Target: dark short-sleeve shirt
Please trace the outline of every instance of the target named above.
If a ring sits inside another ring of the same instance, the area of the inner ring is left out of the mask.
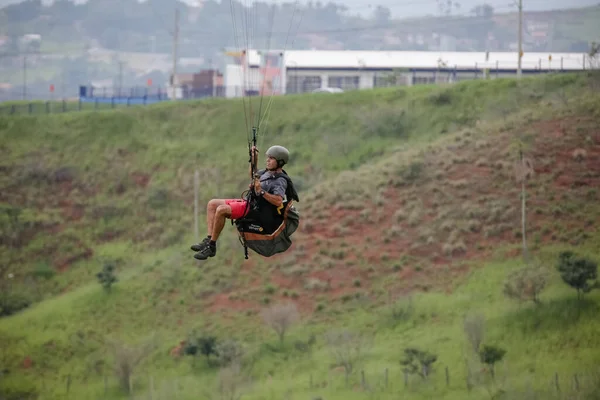
[[[278,195],[282,197],[285,202],[286,200],[287,180],[281,176],[277,178],[272,178],[273,174],[269,171],[264,171],[260,177],[260,181],[262,189],[266,192],[271,194]]]

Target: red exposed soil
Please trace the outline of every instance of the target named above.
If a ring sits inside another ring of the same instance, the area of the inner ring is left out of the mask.
[[[59,272],[63,272],[72,264],[79,261],[85,259],[89,259],[93,255],[93,251],[89,248],[82,246],[76,252],[65,255],[58,255],[54,261],[54,265]]]
[[[446,168],[440,167],[447,155],[442,153],[427,156],[425,177],[420,181],[416,191],[409,185],[399,187],[389,186],[384,190],[385,205],[367,204],[360,210],[343,209],[343,203],[328,209],[327,218],[310,218],[311,211],[318,209],[318,203],[307,207],[290,251],[268,259],[269,265],[290,266],[285,263],[293,255],[293,265],[306,267],[307,271],[298,276],[286,276],[280,268],[270,274],[270,281],[279,288],[272,300],[285,300],[282,292],[295,290],[299,295],[294,301],[303,313],[312,313],[319,301],[338,301],[342,296],[359,292],[367,293],[379,278],[388,276],[386,289],[402,293],[412,290],[437,288],[450,293],[453,281],[469,271],[469,263],[487,258],[499,244],[520,243],[520,185],[515,179],[512,153],[509,157],[505,152],[515,132],[504,132],[490,137],[488,146],[476,147],[473,142],[452,149],[451,155],[468,162],[455,163]],[[565,194],[575,201],[590,196],[589,188],[600,188],[600,130],[592,117],[539,122],[520,129],[536,133],[526,156],[533,160],[535,175],[528,183],[528,235],[539,234],[542,241],[560,240],[553,234],[541,235],[542,228],[551,226],[560,221],[563,230],[585,229],[585,223],[571,215],[551,215],[552,204],[560,204],[560,195]],[[250,301],[231,300],[228,293],[222,293],[212,298],[210,311],[226,309],[235,312],[263,307],[258,300]],[[421,216],[411,225],[406,218],[398,222],[393,219],[395,210],[404,210],[408,216],[413,209],[422,211]],[[320,289],[307,289],[304,284],[310,279],[316,279],[325,285]],[[481,208],[489,221],[468,214],[477,205]],[[368,222],[361,215],[362,210],[372,210]],[[496,203],[500,213],[495,219],[490,216]],[[505,257],[515,257],[521,253],[518,249],[509,252]],[[449,231],[444,231],[441,226],[446,220],[450,225]],[[398,236],[385,238],[393,230],[399,232]],[[449,209],[453,218],[441,216]],[[484,160],[485,165],[475,165],[475,160]],[[467,182],[463,187],[450,181]],[[457,224],[467,224],[468,229],[461,229]],[[536,191],[540,187],[547,187],[546,192]],[[537,208],[541,210],[541,215],[531,211]],[[450,231],[456,231],[452,242]],[[360,281],[360,286],[354,286],[354,281]],[[255,282],[259,288],[265,283]],[[434,177],[435,172],[443,176]],[[505,163],[501,169],[499,162]]]
[[[134,181],[137,186],[142,188],[146,187],[150,180],[150,175],[145,173],[139,172],[132,172],[131,177]]]
[[[291,249],[287,252],[261,261],[271,268],[268,281],[277,288],[275,294],[264,294],[266,282],[252,274],[259,268],[259,256],[251,252],[250,259],[243,262],[240,276],[255,276],[249,284],[203,297],[203,311],[219,313],[257,312],[266,305],[260,301],[268,297],[270,302],[293,301],[304,314],[312,313],[320,303],[329,308],[332,303],[344,301],[358,293],[364,296],[380,296],[382,289],[397,294],[418,290],[441,290],[450,292],[456,279],[460,278],[478,261],[489,257],[499,244],[520,244],[520,184],[516,182],[513,167],[514,155],[506,153],[517,132],[504,132],[490,135],[485,146],[467,137],[443,150],[437,149],[423,157],[424,168],[418,182],[398,185],[398,176],[389,176],[389,183],[380,193],[383,204],[365,201],[361,209],[347,209],[345,202],[300,204],[302,219]],[[592,116],[539,122],[516,128],[534,134],[525,155],[533,161],[534,176],[528,183],[528,233],[530,240],[536,234],[542,242],[562,241],[572,231],[591,229],[588,216],[583,213],[584,203],[600,201],[600,128]],[[65,222],[44,227],[54,235],[60,234],[65,226],[86,217],[86,207],[68,194],[77,188],[84,197],[93,197],[101,187],[79,187],[70,180],[57,184],[58,204]],[[46,254],[54,258],[54,265],[60,271],[66,270],[73,262],[93,256],[92,250],[76,239],[67,254],[61,254],[50,245]],[[134,241],[151,239],[162,233],[161,226],[149,225],[137,232]],[[146,188],[152,173],[133,172],[130,177],[139,188]],[[98,239],[105,241],[115,240],[125,232],[106,230]],[[561,211],[559,205],[571,205],[571,211]],[[506,257],[518,256],[519,250],[511,250]],[[145,221],[152,224],[154,216],[150,213]],[[319,211],[326,216],[320,218],[313,216]],[[397,217],[395,212],[404,212],[404,217]],[[561,201],[563,196],[568,196],[568,202]]]

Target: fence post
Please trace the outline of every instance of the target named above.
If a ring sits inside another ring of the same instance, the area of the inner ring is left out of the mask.
[[[385,368],[385,388],[389,387],[388,386],[388,377],[389,373],[388,368]]]
[[[555,372],[555,386],[558,393],[560,393],[559,378],[558,372]]]
[[[366,387],[365,375],[364,370],[361,370],[361,385],[363,389]]]
[[[70,391],[71,383],[71,377],[70,373],[67,377],[66,390],[66,394],[68,395]]]
[[[449,370],[448,366],[445,367],[445,371],[446,383],[448,387],[450,385],[450,381]]]

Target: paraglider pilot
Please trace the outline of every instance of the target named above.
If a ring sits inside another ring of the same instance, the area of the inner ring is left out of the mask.
[[[277,215],[287,199],[286,194],[288,187],[288,180],[281,175],[283,167],[289,161],[289,151],[284,147],[275,145],[269,148],[266,153],[266,169],[256,174],[253,182],[248,187],[254,191],[255,204],[250,204],[247,199],[211,199],[207,205],[207,227],[208,235],[200,243],[192,245],[191,249],[196,252],[194,258],[202,260],[215,256],[217,251],[217,241],[224,227],[226,219],[236,220],[244,218],[250,213],[258,212],[263,226],[270,226],[269,219],[272,218],[274,224]],[[250,170],[255,163],[258,152],[255,146],[252,145]]]

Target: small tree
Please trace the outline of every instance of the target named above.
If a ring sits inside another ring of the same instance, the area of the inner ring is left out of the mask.
[[[110,291],[113,284],[118,281],[118,280],[114,273],[115,268],[114,264],[109,262],[110,263],[105,263],[102,271],[96,274],[99,282],[103,287],[106,291]]]
[[[539,305],[540,303],[539,296],[547,284],[548,274],[545,268],[533,266],[535,267],[528,267],[515,271],[509,275],[504,284],[504,288],[503,292],[505,296],[520,301],[531,301]]]
[[[466,316],[463,323],[463,327],[465,335],[470,344],[474,354],[478,354],[480,346],[484,339],[485,331],[485,317],[481,314],[477,314],[470,316]]]
[[[241,399],[245,392],[249,390],[252,383],[248,375],[242,371],[241,365],[236,362],[221,369],[218,374],[217,378],[215,391],[211,394],[209,394],[208,398],[216,400],[237,400]]]
[[[210,362],[210,355],[218,355],[217,348],[217,339],[215,336],[205,335],[197,335],[194,331],[188,339],[184,348],[184,353],[188,355],[196,356],[197,354],[201,354],[205,356],[208,364]]]
[[[111,349],[114,357],[114,368],[115,374],[119,381],[121,387],[126,393],[130,393],[131,389],[131,379],[138,364],[142,362],[145,358],[149,356],[156,347],[156,342],[154,337],[151,337],[141,344],[136,346],[131,346],[119,341],[107,341],[107,342]]]
[[[432,369],[432,365],[437,359],[437,355],[414,348],[408,348],[404,349],[405,357],[399,362],[405,366],[404,371],[410,374],[419,374],[423,379],[427,379]]]
[[[299,320],[299,314],[296,305],[290,302],[283,304],[276,304],[263,310],[262,313],[263,320],[265,324],[274,330],[279,337],[280,343],[283,347],[284,338],[285,334],[291,326]]]
[[[406,321],[410,319],[414,312],[414,308],[411,296],[404,297],[398,298],[393,297],[391,293],[388,293],[388,305],[390,312],[392,320],[397,322],[400,321]]]
[[[598,282],[589,282],[597,280],[597,263],[590,259],[583,257],[578,257],[571,251],[564,251],[559,254],[559,258],[557,268],[564,282],[577,290],[577,296],[580,301],[583,298],[583,294],[589,292],[593,289],[599,287]]]
[[[494,367],[497,362],[501,361],[506,353],[506,350],[499,347],[488,345],[483,345],[479,353],[481,362],[488,365],[490,369],[490,373],[493,380],[495,377]]]
[[[357,363],[361,361],[368,345],[368,338],[362,334],[345,330],[339,331],[330,331],[325,335],[325,339],[338,365],[340,365],[344,368],[347,384],[349,377]]]
[[[245,349],[243,345],[237,341],[233,339],[228,339],[217,342],[215,351],[218,357],[218,361],[219,365],[224,367],[232,365],[237,363],[241,363],[243,358],[246,353]]]

